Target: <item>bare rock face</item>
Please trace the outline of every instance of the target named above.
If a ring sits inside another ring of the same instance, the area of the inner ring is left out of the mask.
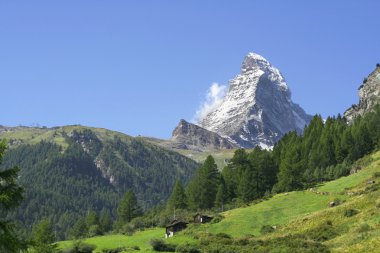
[[[380,65],[378,64],[375,70],[365,79],[363,83],[359,88],[359,105],[354,105],[345,111],[344,115],[348,122],[352,122],[356,117],[361,116],[367,112],[373,110],[376,105],[380,103]]]
[[[216,133],[207,130],[201,127],[181,119],[178,125],[174,130],[170,141],[174,147],[182,149],[196,150],[200,151],[207,150],[230,149],[239,147],[237,145],[222,137]]]
[[[292,102],[291,97],[291,93],[286,83],[284,78],[278,69],[272,66],[266,59],[259,55],[254,53],[249,53],[243,61],[240,74],[229,82],[229,89],[220,106],[200,120],[197,124],[202,127],[210,131],[218,133],[221,136],[229,139],[238,145],[245,148],[251,148],[257,146],[264,148],[270,148],[286,133],[294,130],[301,133],[312,117],[306,113],[300,106]]]

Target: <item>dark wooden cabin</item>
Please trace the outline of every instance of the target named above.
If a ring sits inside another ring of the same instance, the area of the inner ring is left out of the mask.
[[[197,213],[194,217],[194,223],[206,223],[210,222],[213,218],[212,216],[200,214],[201,213]]]
[[[186,228],[188,223],[183,221],[181,221],[173,220],[166,228],[165,238],[172,237],[175,233],[180,231]]]

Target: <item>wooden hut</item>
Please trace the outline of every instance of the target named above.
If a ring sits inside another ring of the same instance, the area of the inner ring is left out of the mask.
[[[172,237],[175,233],[180,231],[186,228],[188,223],[183,221],[172,220],[171,224],[167,225],[166,228],[165,238]]]
[[[208,215],[204,215],[200,213],[197,213],[194,217],[194,223],[206,223],[210,222],[213,218],[213,217]]]

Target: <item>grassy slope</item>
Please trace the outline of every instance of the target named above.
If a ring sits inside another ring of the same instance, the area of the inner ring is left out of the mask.
[[[207,224],[190,229],[192,233],[203,232],[209,232],[213,233],[224,232],[239,237],[249,234],[259,236],[264,239],[280,237],[292,233],[301,233],[314,228],[329,220],[340,235],[324,243],[335,252],[376,252],[380,247],[380,209],[380,190],[374,191],[368,191],[367,181],[372,177],[374,172],[380,172],[380,151],[371,156],[373,160],[370,165],[358,173],[321,185],[317,190],[331,193],[327,195],[322,195],[307,191],[292,192],[283,194],[278,194],[270,199],[254,205],[225,212],[225,218],[222,222],[215,224]],[[119,238],[123,238],[124,245],[131,246],[139,246],[143,252],[152,252],[148,243],[151,238],[163,237],[164,229],[159,228],[137,233],[131,237],[116,235],[92,238],[86,240],[97,245],[99,251],[104,247],[117,247]],[[189,231],[177,235],[168,241],[179,245],[185,241],[192,241]],[[278,225],[277,231],[268,235],[260,236],[259,231],[262,225]],[[352,208],[357,209],[360,213],[352,217],[344,217],[344,211]],[[337,198],[345,202],[337,207],[329,208],[327,203]],[[363,224],[368,224],[366,231],[362,231]],[[348,195],[354,191],[355,195]],[[62,244],[68,245],[68,241]]]
[[[173,151],[175,151],[192,159],[199,163],[203,163],[206,159],[208,155],[212,155],[219,169],[222,170],[226,165],[225,160],[227,159],[231,159],[235,153],[236,149],[232,149],[220,150],[210,151],[200,152],[189,150],[173,149]]]
[[[131,248],[137,245],[140,249],[140,252],[149,252],[153,253],[152,248],[149,243],[152,238],[163,238],[164,234],[164,229],[160,228],[153,229],[149,229],[144,231],[135,232],[133,236],[127,236],[118,234],[114,235],[101,236],[97,237],[90,238],[85,240],[86,243],[93,244],[97,246],[95,252],[101,252],[102,249],[107,248],[111,248],[124,247]],[[186,242],[190,243],[196,241],[189,237],[183,235],[179,235],[174,238],[170,238],[166,241],[169,243],[181,244]],[[70,247],[72,245],[72,241],[65,241],[60,243],[59,247],[62,248]]]
[[[80,131],[80,130],[89,129],[93,131],[97,134],[98,138],[105,139],[111,139],[116,136],[122,139],[128,139],[133,138],[125,134],[101,128],[88,127],[76,125],[66,126],[54,128],[45,128],[23,127],[18,127],[6,132],[0,133],[0,139],[5,139],[9,141],[13,139],[13,140],[17,140],[16,144],[36,144],[43,140],[55,143],[65,148],[67,145],[63,136],[63,133],[70,134],[75,130]],[[12,148],[12,144],[10,147]]]

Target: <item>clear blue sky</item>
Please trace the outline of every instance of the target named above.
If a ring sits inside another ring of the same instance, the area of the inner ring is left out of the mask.
[[[9,126],[38,124],[49,126],[76,124],[108,128],[132,135],[142,135],[168,138],[180,119],[192,120],[212,82],[225,84],[239,72],[242,59],[250,51],[259,53],[282,71],[292,92],[294,101],[299,104],[310,114],[318,113],[325,117],[341,113],[352,104],[358,102],[357,88],[380,60],[380,46],[379,19],[380,1],[321,0],[315,1],[294,0],[230,1],[89,1],[13,1],[1,0],[0,5],[0,69],[1,105],[0,124]]]

